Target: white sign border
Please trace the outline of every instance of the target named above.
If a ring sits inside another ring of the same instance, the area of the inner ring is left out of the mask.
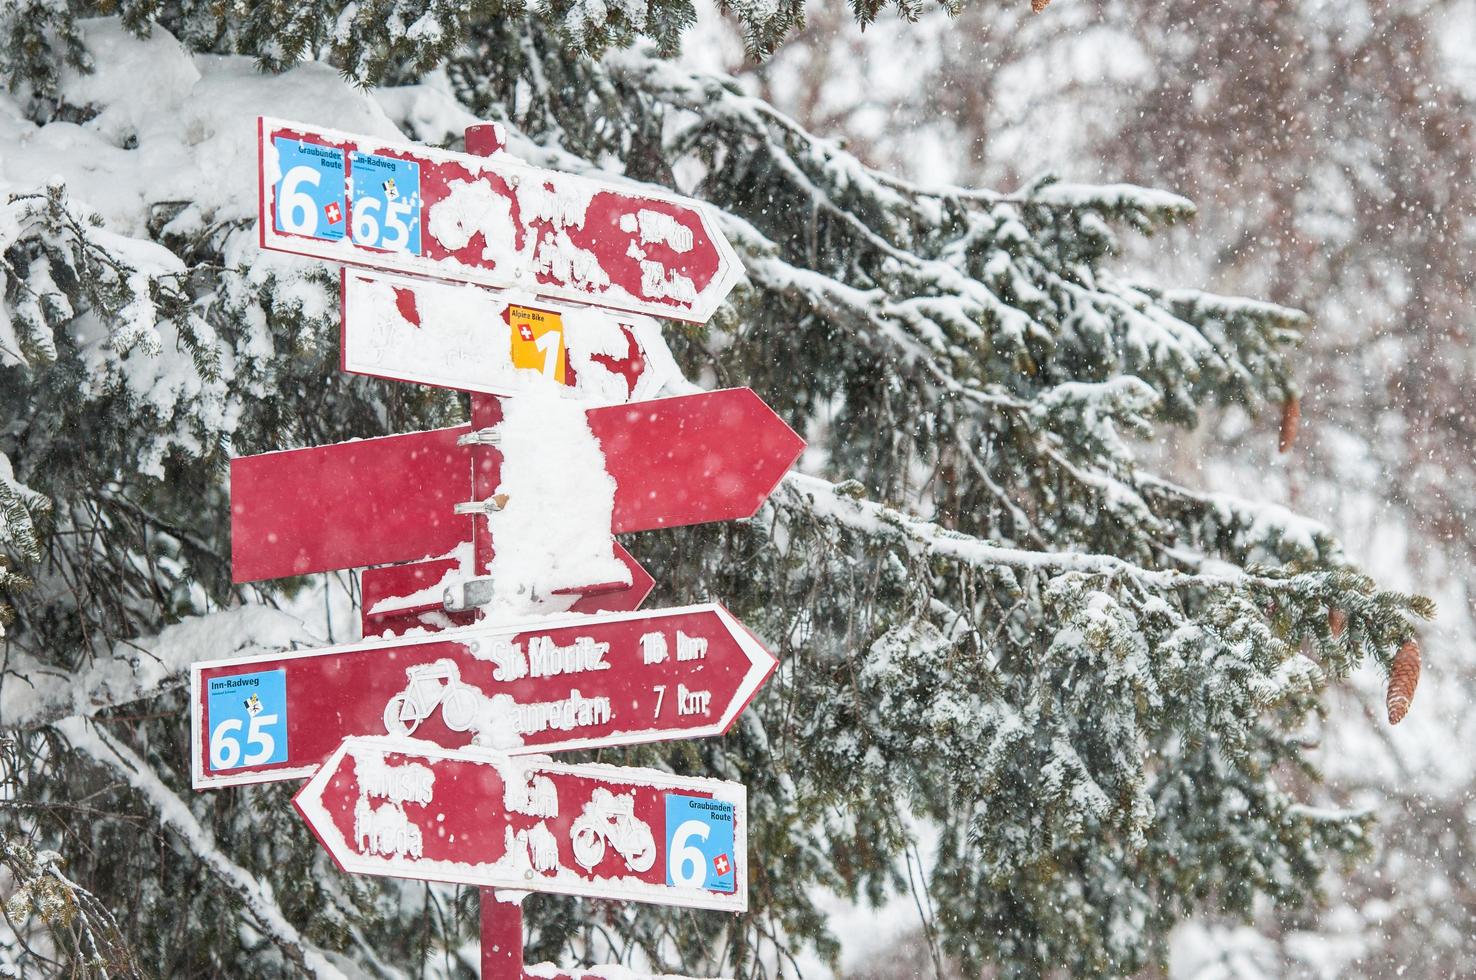
[[[322,784],[331,778],[342,758],[351,750],[366,749],[429,758],[498,765],[500,778],[507,779],[499,761],[512,761],[514,757],[486,750],[451,749],[414,739],[371,736],[346,738],[318,771],[294,796],[292,804],[337,865],[345,872],[518,890],[746,913],[748,908],[747,787],[742,783],[705,777],[681,776],[647,768],[615,766],[591,763],[573,764],[527,760],[524,764],[535,772],[557,772],[573,776],[629,783],[660,790],[704,792],[735,807],[734,833],[735,889],[732,894],[641,882],[642,888],[620,883],[599,883],[519,877],[501,880],[472,873],[416,873],[411,865],[416,859],[366,856],[348,848],[327,810],[320,804]]]
[[[460,284],[490,293],[493,303],[505,305],[524,305],[568,317],[572,307],[583,313],[607,317],[631,328],[646,358],[648,369],[626,398],[614,400],[591,397],[567,396],[589,407],[604,407],[654,399],[666,384],[679,376],[679,371],[655,319],[646,314],[621,312],[595,305],[550,299],[522,289],[500,289],[473,283]],[[480,383],[435,372],[401,368],[395,369],[357,359],[352,354],[349,280],[356,278],[414,290],[417,286],[446,287],[447,281],[386,272],[366,267],[344,266],[340,280],[340,368],[345,372],[392,381],[424,384],[458,390],[509,396],[552,390],[535,378],[526,384],[502,384]]]
[[[711,724],[685,729],[677,736],[667,731],[644,729],[508,749],[502,753],[514,757],[718,736],[727,732],[779,665],[776,657],[720,603],[710,602],[685,606],[592,615],[565,615],[504,624],[481,624],[412,636],[379,638],[326,647],[195,662],[190,665],[191,785],[197,790],[289,780],[313,776],[322,764],[212,775],[205,772],[203,747],[202,678],[204,670],[418,645],[427,643],[462,642],[489,636],[602,625],[660,617],[710,612],[716,615],[749,660],[749,667],[724,714]]]
[[[503,288],[530,287],[539,295],[698,324],[706,323],[746,272],[734,248],[720,229],[714,209],[706,202],[633,183],[628,184],[530,166],[504,154],[488,157],[446,150],[417,143],[381,139],[268,116],[258,116],[258,125],[259,244],[263,249],[377,269],[423,275],[430,278]],[[341,240],[329,241],[278,232],[270,218],[276,181],[268,170],[278,167],[275,148],[269,145],[268,134],[283,129],[309,134],[331,143],[351,143],[357,152],[376,155],[403,153],[425,160],[457,164],[473,173],[492,172],[513,181],[546,179],[549,175],[614,193],[643,197],[696,211],[707,237],[719,254],[719,275],[699,294],[691,309],[638,298],[621,290],[631,301],[623,302],[620,295],[605,297],[558,284],[522,283],[523,268],[504,271],[446,263],[420,255],[375,250],[356,246],[347,234]]]

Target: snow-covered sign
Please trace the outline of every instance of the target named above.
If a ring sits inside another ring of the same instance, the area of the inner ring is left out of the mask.
[[[294,805],[338,865],[347,872],[741,912],[747,909],[746,792],[741,784],[635,768],[534,762],[483,750],[449,750],[408,739],[381,737],[346,739],[294,799]]]
[[[475,578],[473,548],[468,545],[449,558],[367,568],[360,573],[361,622],[364,638],[402,634],[408,630],[472,625],[479,617],[477,609],[446,607],[447,590],[465,597],[468,580]],[[654,588],[654,579],[619,542],[610,542],[614,557],[630,570],[630,582],[587,583],[585,587],[569,587],[554,591],[540,603],[541,611],[583,614],[635,611]]]
[[[503,410],[530,417],[526,437],[492,446],[469,444],[471,425],[236,458],[231,461],[232,573],[237,582],[447,556],[472,539],[471,518],[456,505],[476,500],[477,486],[542,486],[541,492],[515,494],[492,537],[506,545],[515,534],[544,536],[587,512],[599,475],[584,464],[587,446],[544,436],[563,403],[545,404],[510,398]],[[739,388],[597,408],[582,413],[613,485],[609,531],[622,533],[753,516],[804,448],[804,442],[751,389]],[[517,482],[487,474],[516,462]],[[546,512],[543,523],[517,519],[535,506]],[[558,493],[570,499],[560,513]]]
[[[710,603],[655,611],[560,618],[519,626],[473,626],[430,634],[191,665],[192,769],[196,789],[308,776],[346,736],[387,735],[420,738],[452,749],[474,744],[518,754],[582,749],[721,734],[728,730],[774,669],[777,660],[722,606]]]
[[[652,397],[678,372],[654,319],[636,314],[619,314],[586,305],[551,302],[525,290],[503,290],[344,269],[342,284],[342,366],[346,371],[385,378],[501,395],[540,391],[591,403],[616,404]]]
[[[259,119],[260,243],[265,248],[352,264],[497,287],[519,288],[547,296],[700,323],[707,320],[742,274],[738,258],[702,202],[589,178],[533,168],[499,155],[491,158],[333,131],[263,117]]]

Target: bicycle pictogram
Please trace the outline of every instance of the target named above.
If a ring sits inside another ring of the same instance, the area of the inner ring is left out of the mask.
[[[386,730],[391,734],[409,736],[440,707],[443,723],[453,731],[467,731],[473,727],[481,694],[476,688],[461,682],[457,664],[449,659],[440,659],[432,663],[409,667],[405,670],[409,684],[406,690],[390,699],[386,706],[383,718]]]
[[[647,871],[654,865],[656,853],[653,835],[649,826],[634,816],[634,798],[630,795],[617,796],[600,787],[595,790],[590,802],[571,828],[573,852],[576,860],[587,869],[595,868],[604,857],[608,842],[622,857],[630,869],[638,873]]]

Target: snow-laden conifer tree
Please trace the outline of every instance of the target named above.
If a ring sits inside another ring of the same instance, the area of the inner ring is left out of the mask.
[[[1135,466],[1131,442],[1215,404],[1278,405],[1294,391],[1293,355],[1304,319],[1291,309],[1124,277],[1112,267],[1118,239],[1192,217],[1191,203],[1166,192],[1037,181],[1011,193],[913,185],[870,170],[734,86],[661,60],[693,15],[687,3],[452,4],[408,2],[230,5],[125,1],[114,5],[22,3],[2,23],[10,94],[0,100],[0,237],[6,293],[0,324],[0,540],[5,548],[4,837],[12,873],[44,881],[48,913],[6,905],[20,941],[3,947],[18,968],[132,969],[163,975],[466,975],[475,960],[473,894],[338,874],[288,806],[289,785],[191,793],[182,669],[191,660],[347,638],[353,582],[343,575],[231,588],[224,462],[228,456],[408,430],[464,417],[453,394],[338,372],[336,279],[322,266],[256,249],[253,116],[259,113],[454,146],[471,121],[505,120],[514,154],[543,167],[618,175],[713,201],[749,276],[707,328],[666,327],[690,380],[705,386],[752,384],[814,447],[755,520],[629,540],[660,585],[654,603],[721,597],[779,653],[782,669],[729,737],[602,755],[746,782],[751,796],[752,911],[742,918],[542,897],[529,900],[529,960],[620,960],[710,975],[765,976],[803,948],[834,954],[818,896],[881,900],[921,862],[931,872],[921,908],[938,956],[1012,976],[1128,974],[1161,956],[1164,932],[1188,910],[1308,901],[1327,863],[1358,853],[1366,817],[1322,807],[1302,753],[1317,737],[1321,685],[1368,659],[1386,665],[1428,603],[1375,589],[1321,529],[1286,511],[1178,487]],[[800,10],[786,4],[733,6],[757,52],[773,46]]]

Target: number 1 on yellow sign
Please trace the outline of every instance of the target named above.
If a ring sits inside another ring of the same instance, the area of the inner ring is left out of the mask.
[[[566,346],[564,340],[562,318],[558,313],[513,305],[508,308],[508,319],[511,330],[511,360],[515,368],[538,370],[546,377],[562,384],[566,383]]]

